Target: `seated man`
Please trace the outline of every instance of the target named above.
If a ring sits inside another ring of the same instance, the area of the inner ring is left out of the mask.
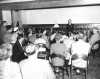
[[[72,44],[71,52],[72,54],[72,66],[80,68],[86,68],[87,66],[87,59],[88,55],[90,52],[90,44],[86,42],[85,41],[85,36],[82,34],[81,33],[78,39],[80,39],[76,42]]]
[[[22,61],[23,60],[28,58],[29,57],[25,56],[24,51],[22,44],[22,42],[24,39],[25,38],[20,38],[19,40],[18,38],[13,46],[13,50],[12,51],[13,53],[11,58],[13,62],[17,62],[18,63]]]
[[[64,64],[64,60],[66,56],[66,48],[65,44],[61,43],[60,42],[61,36],[56,36],[55,39],[56,39],[56,43],[55,43],[51,45],[50,54],[52,56],[53,56],[55,57],[52,57],[52,62],[54,66],[63,66]],[[55,56],[54,55],[55,53]]]
[[[56,43],[52,44],[51,47],[50,52],[51,58],[51,62],[50,60],[52,67],[53,65],[53,68],[57,78],[61,79],[64,78],[65,71],[68,75],[68,72],[67,71],[69,70],[65,69],[67,66],[65,68],[65,63],[66,65],[67,64],[67,60],[66,63],[65,62],[67,54],[66,53],[66,48],[65,44],[61,41],[60,42],[61,36],[58,35],[55,37]]]

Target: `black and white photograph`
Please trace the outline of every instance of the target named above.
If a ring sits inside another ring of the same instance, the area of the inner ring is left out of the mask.
[[[0,0],[0,79],[100,79],[100,0]]]

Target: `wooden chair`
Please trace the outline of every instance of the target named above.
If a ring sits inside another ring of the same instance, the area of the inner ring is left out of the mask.
[[[52,54],[51,57],[51,65],[53,69],[57,79],[64,79],[65,71],[69,77],[68,67],[67,69],[68,66],[67,63],[64,62],[67,62],[64,57],[63,57],[59,55]],[[55,65],[55,63],[53,59],[55,58],[60,58],[62,61],[63,62],[59,65]]]
[[[82,68],[84,67],[77,67],[73,65],[73,61],[79,58],[78,57],[77,55],[72,55],[71,60],[71,65],[70,72],[71,70],[70,75],[70,79],[74,79],[73,76],[78,75],[84,76],[84,79],[87,79],[88,71],[89,60],[89,56],[83,56],[82,59],[86,61],[86,67]],[[83,73],[84,73],[84,74],[83,75]],[[83,78],[82,77],[82,79],[83,79]]]

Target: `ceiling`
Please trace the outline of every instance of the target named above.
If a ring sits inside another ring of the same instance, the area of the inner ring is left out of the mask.
[[[53,8],[68,7],[73,7],[88,6],[100,6],[100,0],[1,0],[0,3],[0,9],[7,9],[5,10],[11,9],[9,10],[14,9],[18,9],[16,10],[21,9],[19,10],[24,9],[40,9],[49,8]]]
[[[19,2],[30,1],[36,1],[34,0],[0,0],[0,3],[8,3]]]

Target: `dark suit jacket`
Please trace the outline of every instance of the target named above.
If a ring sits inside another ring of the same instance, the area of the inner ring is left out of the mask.
[[[12,58],[11,57],[12,61],[19,63],[21,60],[28,58],[28,57],[24,55],[24,51],[22,47],[21,46],[21,45],[18,40],[17,40],[13,47],[12,53],[13,51]]]
[[[66,27],[68,32],[73,32],[74,28],[74,24],[68,25],[67,23],[67,27]]]

